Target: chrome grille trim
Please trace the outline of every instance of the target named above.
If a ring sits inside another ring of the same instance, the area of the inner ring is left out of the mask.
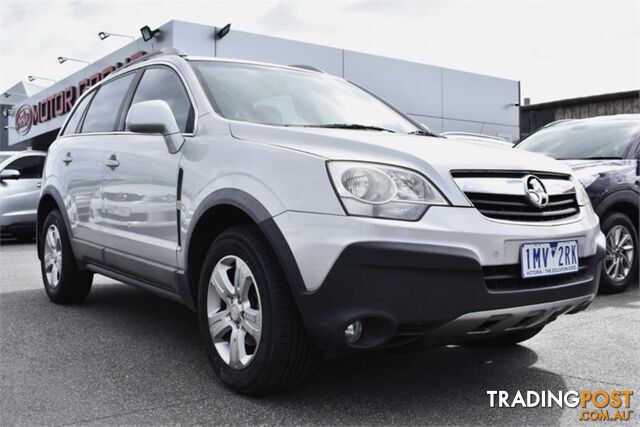
[[[574,184],[569,175],[530,172],[526,171],[452,171],[451,176],[470,202],[482,215],[493,219],[517,222],[541,222],[561,220],[573,217],[579,214],[579,207],[577,201]],[[528,175],[533,175],[539,178],[543,183],[549,196],[549,203],[542,208],[536,207],[528,200],[525,190],[525,180]]]
[[[463,192],[505,195],[523,195],[524,184],[522,178],[487,177],[479,178],[454,178],[456,183]],[[542,178],[541,179],[549,195],[571,194],[575,193],[575,188],[573,183],[570,179]]]

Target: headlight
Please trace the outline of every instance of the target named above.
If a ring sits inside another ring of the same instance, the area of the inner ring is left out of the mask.
[[[417,173],[402,168],[370,163],[358,162],[332,161],[327,163],[330,177],[346,211],[349,215],[406,220],[416,220],[420,218],[430,205],[449,205],[446,200],[433,184]]]
[[[573,176],[573,181],[576,191],[576,199],[579,206],[584,206],[591,203],[587,192],[584,186],[580,181],[580,180],[574,177]]]

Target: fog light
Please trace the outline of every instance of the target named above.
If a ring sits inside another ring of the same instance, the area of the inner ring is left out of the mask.
[[[361,338],[363,329],[361,321],[355,321],[347,326],[344,332],[346,340],[348,344],[353,344],[357,342]]]

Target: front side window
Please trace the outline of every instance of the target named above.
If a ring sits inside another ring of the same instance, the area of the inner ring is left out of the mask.
[[[640,132],[640,122],[636,120],[612,120],[608,121],[580,121],[558,124],[541,130],[529,136],[515,147],[521,149],[541,153],[557,159],[587,159],[620,158],[625,156],[632,141]]]
[[[16,159],[4,168],[9,169],[17,170],[20,174],[20,179],[38,179],[42,177],[42,173],[44,162],[44,156],[27,156]]]
[[[412,133],[420,130],[416,125],[375,97],[347,81],[321,73],[295,70],[269,66],[225,62],[203,61],[192,61],[191,63],[212,104],[219,114],[228,119],[280,126],[341,127],[340,125],[359,125],[385,129],[400,133]]]
[[[193,132],[193,110],[188,96],[185,89],[178,76],[171,70],[165,67],[145,69],[132,101],[132,105],[139,102],[151,100],[163,100],[168,104],[173,113],[179,128],[182,133],[189,133]]]
[[[123,100],[135,74],[132,73],[116,79],[101,86],[91,102],[82,126],[82,133],[101,132],[111,132],[115,130],[120,110]]]
[[[66,125],[61,135],[68,135],[76,133],[79,124],[83,114],[90,102],[94,94],[90,94],[84,98],[73,112]]]

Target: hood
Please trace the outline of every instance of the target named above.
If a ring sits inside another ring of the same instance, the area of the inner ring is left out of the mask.
[[[432,168],[442,175],[448,176],[451,170],[465,169],[515,170],[539,171],[571,174],[571,168],[547,156],[495,144],[444,138],[361,130],[280,127],[237,122],[230,122],[231,133],[236,138],[249,141],[269,144],[309,153],[329,159],[371,161],[398,165],[428,172]]]
[[[590,160],[563,160],[563,162],[571,167],[575,175],[582,183],[585,187],[589,187],[593,183],[601,178],[606,177],[624,176],[629,173],[635,174],[636,164],[634,160],[616,159],[618,160],[604,160],[600,159]]]

